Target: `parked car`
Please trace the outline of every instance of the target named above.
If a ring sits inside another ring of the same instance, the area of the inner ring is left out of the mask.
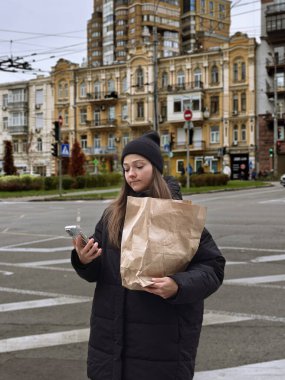
[[[280,178],[280,184],[284,186],[285,188],[285,174],[283,174]]]

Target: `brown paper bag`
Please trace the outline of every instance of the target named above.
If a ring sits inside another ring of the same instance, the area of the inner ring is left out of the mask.
[[[185,269],[198,249],[201,235],[205,224],[206,212],[206,208],[198,205],[192,205],[190,201],[180,201],[168,199],[157,199],[148,197],[138,198],[128,196],[127,205],[121,245],[121,274],[123,286],[133,290],[140,290],[144,287],[152,284],[151,277],[162,277],[176,273]]]

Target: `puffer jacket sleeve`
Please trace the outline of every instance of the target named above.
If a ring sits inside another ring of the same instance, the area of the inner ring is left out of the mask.
[[[200,301],[206,298],[216,291],[223,282],[224,274],[225,260],[209,232],[208,232],[206,228],[203,231],[198,249],[194,257],[188,266],[185,272],[181,272],[170,276],[178,285],[179,290],[175,297],[174,297],[167,301],[176,304],[194,303],[195,302]]]
[[[102,258],[100,256],[88,264],[82,264],[80,261],[76,250],[74,249],[71,253],[71,262],[73,267],[79,276],[89,282],[95,282],[98,280],[101,268],[102,262]],[[92,237],[96,243],[97,241],[100,248],[102,246],[102,232],[103,222],[101,217],[101,219],[96,226],[94,235]]]

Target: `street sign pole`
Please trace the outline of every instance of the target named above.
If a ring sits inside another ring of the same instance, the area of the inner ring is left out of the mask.
[[[190,157],[189,140],[190,134],[190,121],[186,121],[187,127],[187,140],[186,144],[187,148],[187,156],[186,173],[186,177],[187,183],[186,185],[188,189],[190,186],[190,175],[189,171]]]
[[[190,186],[190,175],[189,171],[190,159],[190,152],[189,145],[190,131],[192,116],[192,112],[189,107],[184,112],[184,117],[185,123],[184,128],[185,128],[187,133],[186,136],[186,147],[187,151],[186,164],[186,185],[188,189]]]
[[[59,181],[59,195],[61,198],[62,194],[62,152],[61,135],[61,129],[63,122],[63,120],[61,114],[58,118],[59,127],[58,144],[59,148],[58,155],[58,163]]]

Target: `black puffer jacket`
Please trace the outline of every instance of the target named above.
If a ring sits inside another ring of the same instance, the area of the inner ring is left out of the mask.
[[[106,228],[102,218],[96,226],[94,237],[102,248],[103,252],[101,256],[88,265],[82,265],[79,260],[76,251],[72,251],[72,264],[79,276],[90,282],[97,282],[93,303],[91,318],[91,326],[88,355],[88,378],[96,380],[189,380],[193,378],[195,360],[203,317],[203,300],[218,289],[223,280],[224,268],[225,261],[208,231],[204,229],[198,250],[185,272],[171,276],[177,283],[179,287],[178,293],[174,298],[165,300],[158,296],[142,291],[132,291],[122,287],[120,273],[120,251],[109,244]],[[170,186],[175,198],[181,197],[178,190],[170,181]]]

